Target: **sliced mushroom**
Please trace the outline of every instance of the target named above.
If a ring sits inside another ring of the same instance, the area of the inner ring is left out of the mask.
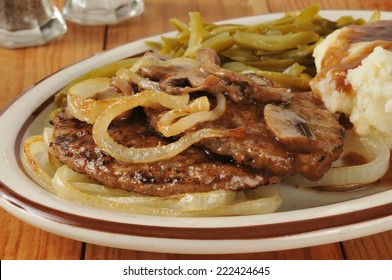
[[[220,65],[220,60],[219,56],[215,50],[208,48],[202,48],[198,50],[196,59],[201,62],[203,64],[207,64]]]
[[[130,82],[115,76],[111,78],[111,85],[112,85],[118,89],[125,95],[132,95],[136,92],[135,91]]]
[[[175,58],[175,59],[154,53],[146,52],[143,56],[142,61],[139,68],[139,73],[144,77],[154,81],[159,81],[163,76],[170,75],[174,73],[182,72],[190,70],[200,64],[195,60],[184,58]]]
[[[239,103],[245,101],[252,99],[260,103],[271,101],[280,101],[288,98],[286,97],[292,93],[289,89],[276,87],[272,85],[272,82],[267,82],[267,78],[263,78],[257,79],[254,77],[235,72],[230,70],[224,69],[218,66],[214,65],[201,65],[201,70],[209,75],[214,75],[222,79],[222,82],[227,85],[228,91],[228,97],[235,102]]]
[[[180,94],[193,92],[201,90],[205,90],[204,82],[208,76],[205,73],[201,72],[199,68],[195,67],[193,69],[181,72],[166,75],[160,79],[159,84],[161,90],[166,92],[170,94]]]
[[[277,140],[286,145],[291,151],[300,152],[309,152],[314,151],[318,148],[318,144],[313,132],[307,121],[294,112],[283,107],[272,104],[267,104],[264,109],[264,118],[268,128],[273,135],[277,138]]]

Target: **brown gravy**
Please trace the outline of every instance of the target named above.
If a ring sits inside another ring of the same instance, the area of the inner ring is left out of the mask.
[[[342,160],[342,165],[347,166],[352,166],[366,164],[368,161],[364,156],[358,153],[352,152],[350,152],[341,157],[341,162]],[[379,179],[375,184],[378,186],[383,186],[388,187],[392,186],[392,154],[391,154],[389,162],[389,167],[387,171],[382,178]]]
[[[345,27],[338,36],[337,40],[331,45],[325,53],[321,63],[321,71],[315,78],[316,82],[323,80],[328,72],[330,72],[334,81],[336,81],[336,89],[342,92],[350,94],[352,90],[351,84],[346,82],[347,71],[350,69],[354,69],[360,65],[362,60],[372,53],[375,47],[380,46],[388,50],[392,50],[392,20],[388,20],[386,21],[379,21],[364,25],[354,25]],[[354,54],[349,52],[351,46],[356,43],[360,43],[361,42],[370,42],[366,46],[359,48],[361,49]]]
[[[328,186],[316,187],[316,189],[327,191],[347,191],[361,189],[369,187],[367,186],[375,185],[379,187],[383,187],[390,188],[392,185],[392,151],[389,162],[389,167],[387,171],[382,178],[380,178],[377,182],[370,184],[363,184],[341,185],[332,185]],[[341,157],[342,166],[352,166],[366,164],[368,161],[364,156],[358,153],[354,152],[349,152]]]
[[[342,160],[342,164],[346,166],[351,166],[365,164],[368,162],[366,158],[360,154],[354,152],[350,152],[343,156],[341,160]],[[388,169],[382,178],[381,178],[374,184],[378,186],[391,187],[392,185],[392,153],[389,161],[389,165]]]
[[[343,166],[349,166],[362,165],[367,163],[368,161],[364,156],[358,153],[354,152],[350,152],[342,156],[341,160]]]

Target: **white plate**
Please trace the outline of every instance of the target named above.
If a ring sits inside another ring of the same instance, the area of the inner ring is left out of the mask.
[[[160,252],[201,254],[257,252],[289,249],[335,242],[364,236],[392,229],[392,190],[385,188],[378,188],[346,193],[329,193],[305,190],[283,185],[279,187],[284,197],[284,204],[278,212],[270,214],[235,217],[205,218],[189,218],[155,217],[126,214],[91,208],[62,199],[49,193],[38,186],[25,174],[20,164],[20,144],[28,135],[40,133],[44,124],[42,118],[50,104],[52,95],[72,80],[92,69],[145,51],[144,39],[106,51],[70,66],[48,77],[25,92],[7,108],[2,111],[0,121],[0,131],[6,132],[6,137],[2,137],[0,144],[0,204],[4,209],[20,219],[41,229],[76,240],[107,246],[129,249]],[[368,19],[372,11],[325,11],[321,14],[331,20],[343,15],[351,15]],[[227,21],[247,24],[269,20],[282,16],[282,14],[269,14]],[[392,12],[382,12],[383,19],[392,19]],[[160,36],[153,36],[148,40],[159,40]]]

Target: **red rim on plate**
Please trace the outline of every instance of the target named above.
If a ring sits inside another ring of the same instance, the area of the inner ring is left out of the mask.
[[[144,49],[144,39],[106,51],[70,66],[46,78],[23,93],[11,104],[1,111],[0,130],[10,131],[9,136],[0,143],[0,154],[3,160],[0,164],[0,198],[0,205],[12,214],[32,224],[38,227],[64,236],[98,244],[111,245],[115,247],[133,248],[157,251],[167,251],[184,253],[203,252],[207,253],[236,252],[247,252],[300,247],[347,239],[379,232],[392,228],[392,190],[386,190],[382,193],[376,193],[367,201],[365,197],[312,208],[263,215],[216,218],[161,218],[128,214],[124,220],[124,213],[118,213],[97,209],[87,215],[82,211],[87,208],[68,201],[61,205],[57,204],[63,199],[53,196],[40,188],[26,176],[20,164],[20,146],[32,124],[53,101],[53,94],[74,79],[92,69],[114,61],[138,54]],[[327,18],[335,18],[341,15],[352,14],[359,17],[368,17],[373,11],[329,11],[324,13]],[[230,22],[246,23],[274,19],[283,14],[272,14],[232,20]],[[161,240],[177,241],[193,240],[188,248],[176,248],[170,249]],[[227,240],[249,241],[246,248],[242,250],[237,247],[230,249]],[[120,245],[113,240],[108,240],[108,236],[126,238],[128,244]],[[149,244],[135,244],[134,237],[140,237]],[[383,17],[392,18],[392,13],[382,12]],[[289,244],[294,236],[301,242]],[[153,36],[147,40],[158,40],[160,36]],[[87,237],[92,231],[95,235],[91,238]],[[15,125],[10,125],[10,120],[15,120]],[[305,234],[308,239],[300,240]],[[206,241],[215,241],[206,245]]]

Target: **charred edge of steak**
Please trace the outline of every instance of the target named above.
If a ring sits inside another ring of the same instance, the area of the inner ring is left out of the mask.
[[[236,191],[244,189],[248,189],[278,182],[279,178],[270,175],[266,172],[253,173],[238,166],[218,161],[207,154],[200,148],[192,147],[173,158],[151,163],[137,163],[133,164],[120,162],[98,149],[92,137],[92,126],[70,116],[64,108],[53,120],[54,130],[54,141],[51,145],[56,155],[62,163],[78,172],[86,174],[96,181],[110,188],[118,188],[146,195],[166,197],[185,193],[204,192],[221,189]],[[148,147],[167,144],[168,140],[161,137],[145,123],[145,116],[139,112],[128,119],[116,120],[109,128],[109,134],[118,142],[126,146],[143,147]]]

